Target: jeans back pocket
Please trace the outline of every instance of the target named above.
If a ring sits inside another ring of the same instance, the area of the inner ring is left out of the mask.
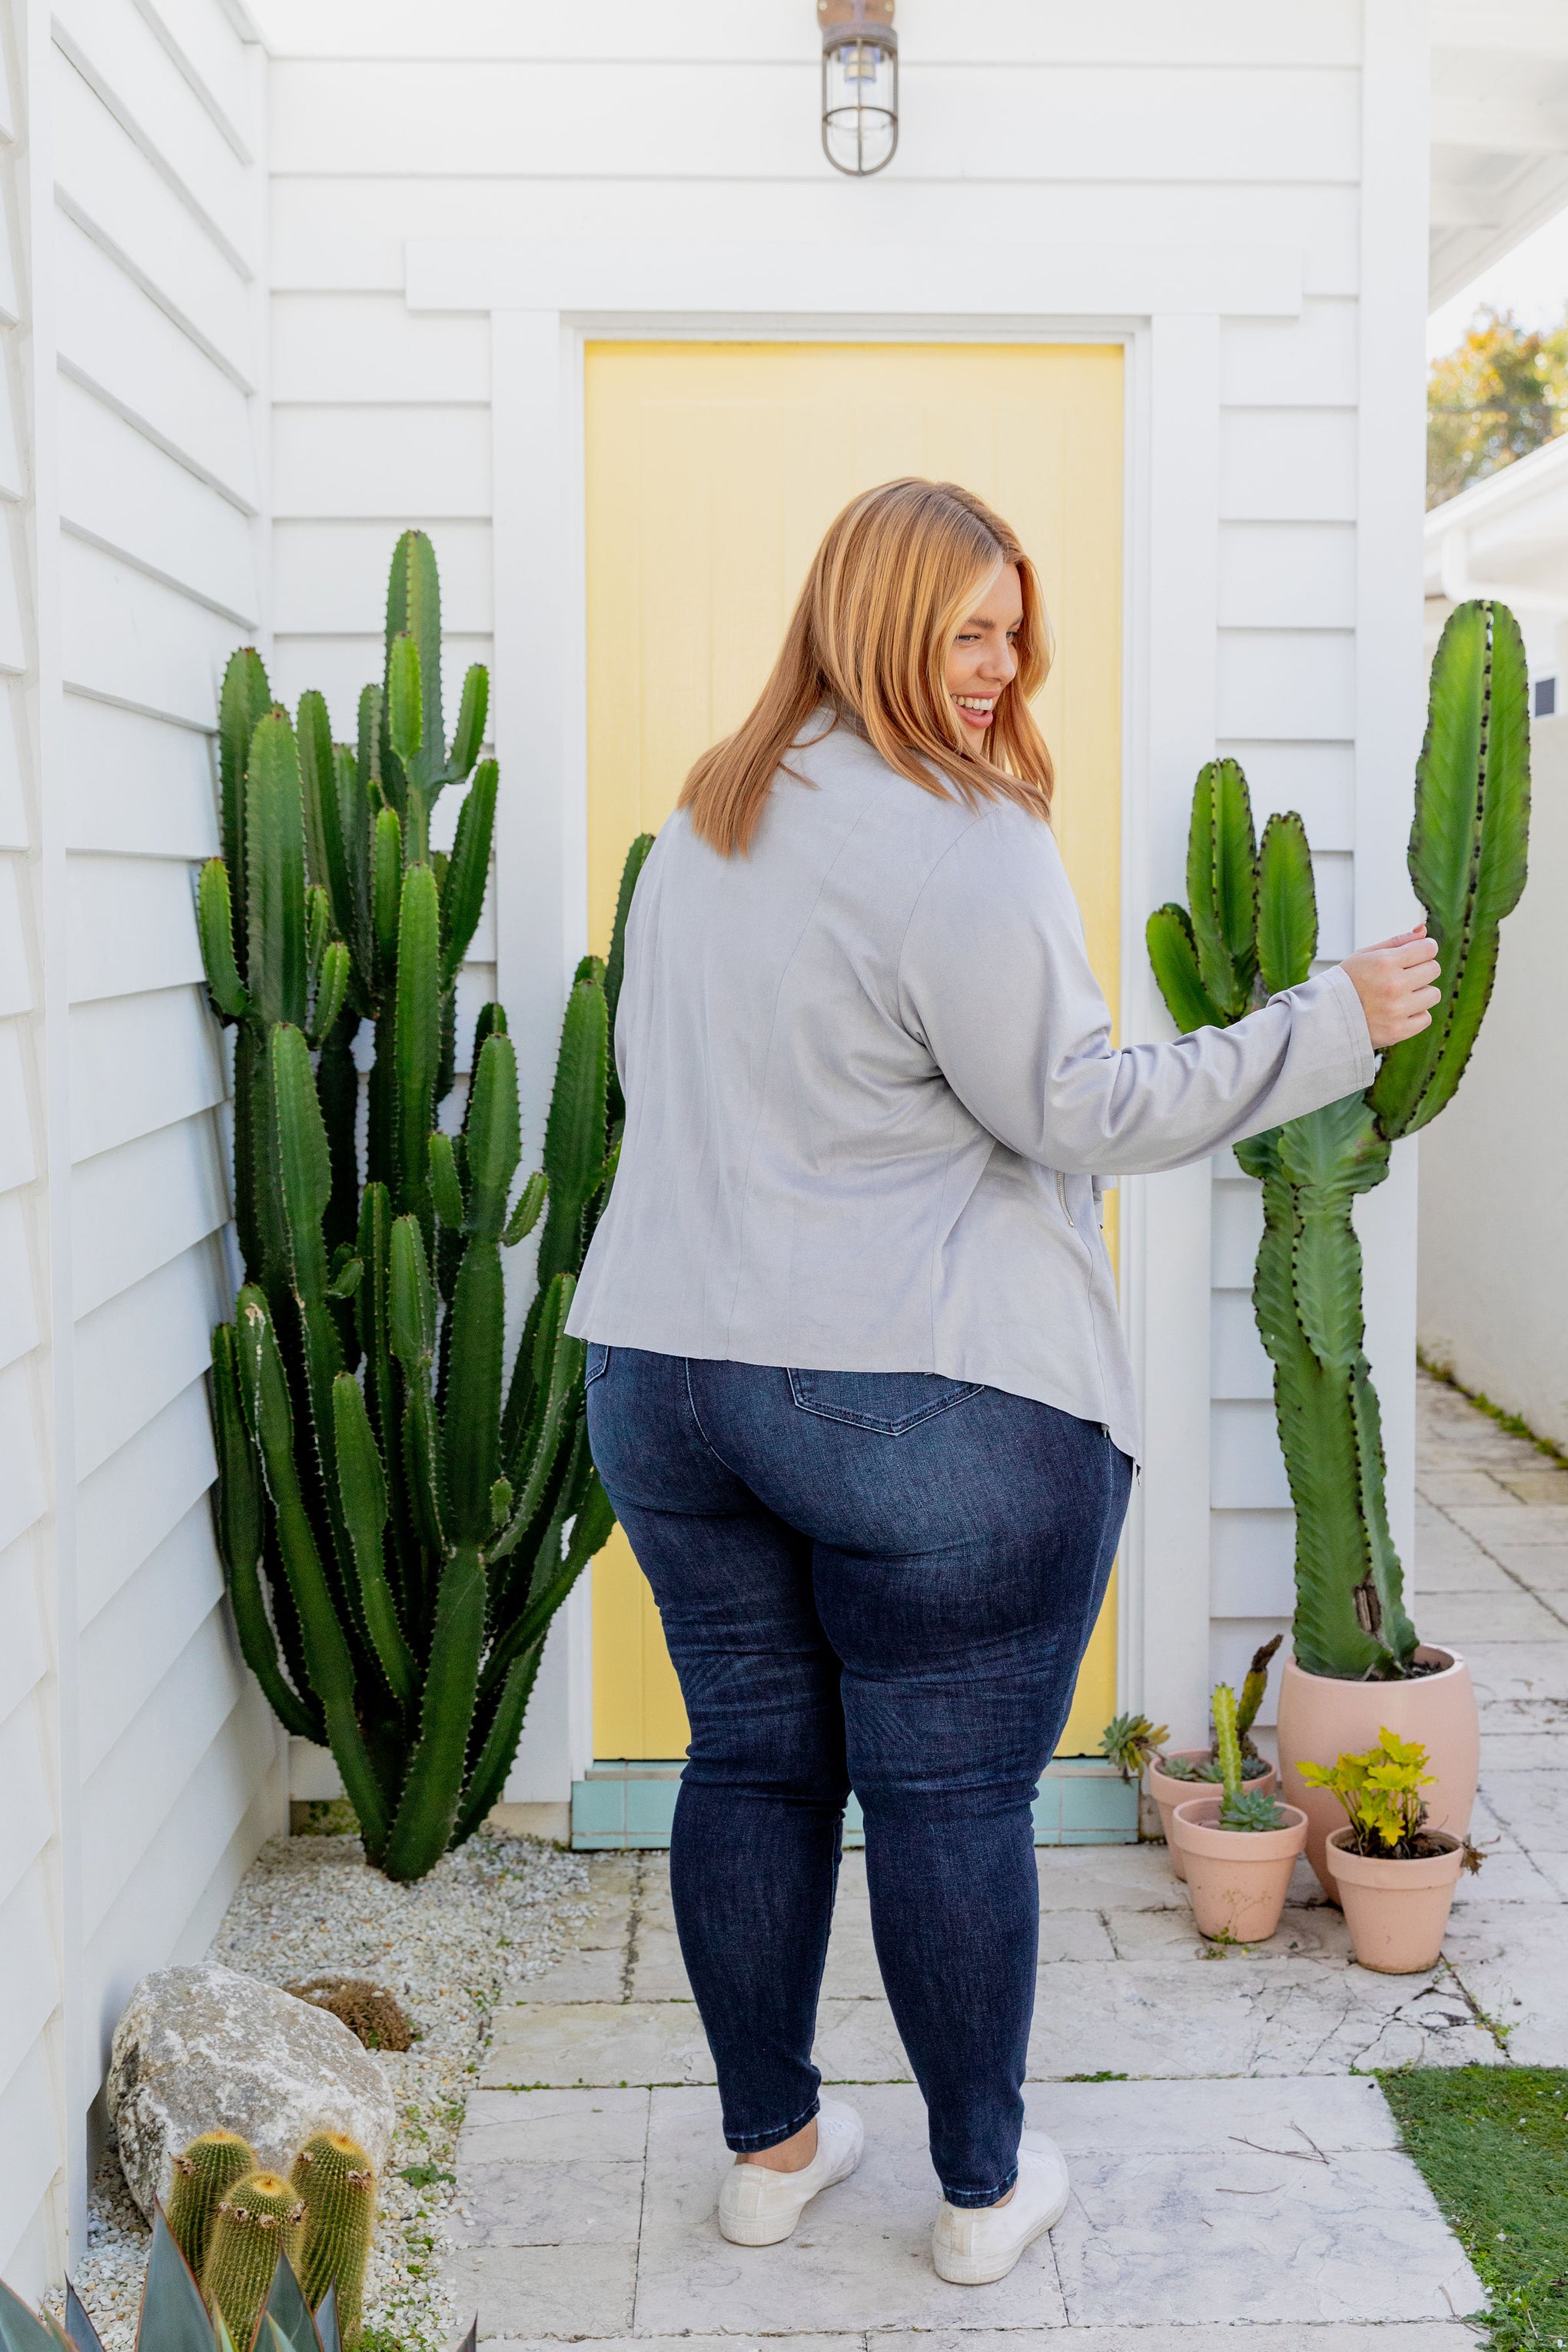
[[[586,1350],[584,1386],[589,1386],[604,1376],[608,1367],[612,1349],[605,1344],[589,1342]]]
[[[787,1373],[795,1407],[818,1417],[882,1434],[898,1437],[981,1392],[984,1383],[958,1381],[940,1375],[910,1372],[854,1372],[789,1368]]]

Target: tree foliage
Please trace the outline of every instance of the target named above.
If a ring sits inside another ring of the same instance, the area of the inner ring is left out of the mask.
[[[1437,507],[1477,481],[1544,445],[1568,424],[1568,316],[1553,329],[1526,329],[1509,310],[1480,309],[1458,348],[1432,362],[1428,382],[1427,507]]]

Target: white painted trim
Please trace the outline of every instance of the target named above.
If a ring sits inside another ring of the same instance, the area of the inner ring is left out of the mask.
[[[1425,0],[1365,0],[1362,89],[1359,439],[1357,499],[1354,928],[1357,940],[1370,941],[1398,929],[1420,913],[1405,866],[1416,761],[1424,724],[1426,326],[1424,283],[1428,240],[1429,26]],[[1355,1205],[1364,1251],[1366,1342],[1381,1404],[1391,1532],[1407,1570],[1413,1558],[1416,1299],[1415,1143],[1396,1146],[1389,1181]]]
[[[1148,445],[1142,577],[1133,587],[1147,610],[1129,646],[1130,667],[1142,637],[1142,709],[1131,774],[1143,779],[1124,808],[1123,942],[1124,1034],[1170,1034],[1147,971],[1142,924],[1150,908],[1165,898],[1184,898],[1185,836],[1192,775],[1215,753],[1218,608],[1220,328],[1215,317],[1155,317],[1149,338]],[[1209,1161],[1124,1185],[1124,1297],[1143,1418],[1144,1463],[1125,1549],[1121,1608],[1123,1705],[1145,1708],[1184,1745],[1201,1738],[1206,1726],[1209,1682],[1211,1208]]]
[[[1147,977],[1142,927],[1149,906],[1181,888],[1189,779],[1215,748],[1221,312],[1292,316],[1301,308],[1300,257],[1147,251],[1066,257],[977,284],[965,260],[972,310],[934,311],[928,289],[956,279],[927,249],[878,247],[874,314],[862,278],[837,307],[823,292],[829,257],[804,248],[411,241],[406,250],[409,307],[491,310],[496,748],[507,814],[497,833],[498,993],[515,1012],[525,1136],[542,1133],[561,1003],[586,939],[585,532],[581,355],[587,339],[1121,341],[1127,348],[1121,1034],[1140,1037],[1163,1024]],[[1122,1191],[1122,1305],[1148,1429],[1147,1467],[1130,1516],[1119,1581],[1119,1703],[1150,1707],[1194,1738],[1206,1719],[1209,1625],[1209,1167],[1131,1183]],[[591,1754],[591,1616],[583,1588],[542,1671],[524,1774],[529,1798],[559,1798]],[[1144,1532],[1152,1512],[1161,1531],[1157,1575],[1144,1573]]]
[[[943,305],[943,315],[976,319],[1143,317],[1157,311],[1192,311],[1236,316],[1296,316],[1302,309],[1303,256],[1289,248],[1235,247],[1077,247],[992,257],[964,248],[958,268],[929,247],[891,243],[860,247],[676,242],[415,239],[405,248],[405,294],[410,310],[559,311],[586,325],[605,314],[686,319],[685,332],[704,332],[698,320],[757,318],[778,334],[780,320],[862,320],[868,314],[919,320],[925,335],[935,333],[932,288],[962,285],[963,303]]]

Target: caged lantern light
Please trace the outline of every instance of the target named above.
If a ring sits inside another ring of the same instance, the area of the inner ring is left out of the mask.
[[[822,142],[826,157],[839,172],[867,177],[881,170],[892,158],[898,143],[898,42],[893,27],[894,0],[816,0],[822,36]]]

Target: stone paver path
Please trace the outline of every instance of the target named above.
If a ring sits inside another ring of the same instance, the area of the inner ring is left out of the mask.
[[[1216,1956],[1200,1942],[1162,1846],[1039,1850],[1042,1948],[1027,2109],[1068,2150],[1075,2192],[1064,2221],[996,2287],[960,2290],[934,2278],[927,2248],[937,2194],[925,2150],[923,2111],[883,1997],[870,1938],[862,1855],[846,1856],[821,2013],[817,2062],[866,2116],[868,2149],[858,2175],[814,2204],[784,2246],[740,2251],[719,2238],[711,2210],[724,2153],[710,2061],[679,1955],[662,1854],[595,1857],[595,1910],[572,1956],[502,2011],[462,2139],[452,2272],[484,2335],[523,2347],[582,2338],[597,2347],[713,2352],[769,2341],[803,2352],[1190,2352],[1196,2329],[1247,2323],[1250,2352],[1465,2352],[1480,2294],[1471,2270],[1405,2157],[1369,2068],[1403,2063],[1568,2062],[1568,1475],[1435,1382],[1422,1381],[1415,1588],[1422,1634],[1462,1647],[1477,1676],[1483,1722],[1482,1874],[1462,1883],[1443,1965],[1421,1979],[1383,1979],[1353,1966],[1343,1925],[1301,1864],[1279,1933],[1266,1945]]]

